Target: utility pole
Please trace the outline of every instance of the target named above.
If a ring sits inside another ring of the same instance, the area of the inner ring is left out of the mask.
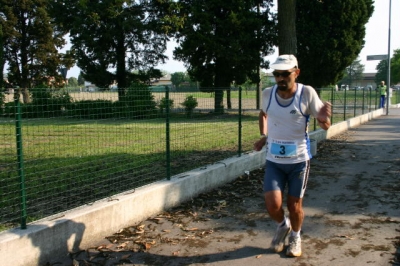
[[[391,63],[390,54],[391,33],[391,0],[389,2],[389,18],[388,37],[388,46],[387,69],[387,79],[386,104],[386,115],[390,114],[389,113],[390,95],[390,67]]]

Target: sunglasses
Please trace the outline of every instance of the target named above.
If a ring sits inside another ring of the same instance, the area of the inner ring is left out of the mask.
[[[276,71],[272,72],[272,73],[274,77],[278,77],[282,76],[280,77],[286,78],[290,76],[290,74],[291,74],[296,71],[288,72],[290,71],[284,72],[277,72]]]

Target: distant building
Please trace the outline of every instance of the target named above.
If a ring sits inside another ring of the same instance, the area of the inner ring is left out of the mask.
[[[85,81],[84,84],[84,91],[87,92],[93,92],[98,90],[98,87],[94,84],[93,84],[90,82]]]
[[[153,86],[168,86],[172,85],[171,79],[171,75],[170,74],[166,74],[166,75],[160,78],[156,79],[151,79],[150,81],[150,85]]]

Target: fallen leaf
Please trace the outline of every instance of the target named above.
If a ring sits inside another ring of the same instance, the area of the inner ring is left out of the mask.
[[[118,250],[119,249],[125,248],[128,244],[128,242],[125,242],[117,246]]]
[[[197,228],[185,228],[182,230],[187,231],[196,231],[199,229]]]

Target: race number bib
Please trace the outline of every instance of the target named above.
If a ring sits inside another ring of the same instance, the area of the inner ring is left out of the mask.
[[[296,157],[297,155],[297,150],[298,146],[296,142],[294,141],[276,140],[272,140],[271,143],[270,149],[270,153],[273,157],[278,159],[280,158],[284,159],[285,158],[289,158]]]

